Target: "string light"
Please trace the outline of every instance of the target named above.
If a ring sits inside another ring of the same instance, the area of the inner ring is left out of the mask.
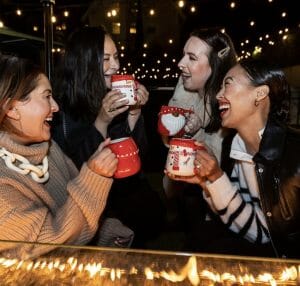
[[[178,1],[178,5],[181,9],[182,8],[185,6],[185,2],[183,0],[179,0],[181,1]]]
[[[288,15],[287,14],[286,12],[282,12],[281,17],[284,18]]]
[[[299,33],[300,23],[291,23],[283,29],[281,21],[290,20],[290,8],[286,7],[282,7],[281,11],[273,14],[277,16],[277,21],[271,20],[275,23],[278,23],[278,27],[273,27],[268,30],[263,28],[260,24],[260,19],[248,16],[251,20],[248,21],[248,29],[240,27],[239,28],[244,34],[239,36],[242,41],[236,43],[238,53],[243,55],[241,49],[247,49],[248,51],[243,50],[245,56],[257,55],[267,51],[265,48],[268,46],[274,46],[284,42],[289,44],[293,38],[290,31]],[[170,66],[169,77],[175,76],[174,71],[177,71],[177,60],[173,57],[175,52],[174,47],[183,49],[173,44],[181,44],[177,38],[168,38],[167,34],[165,40],[169,45],[163,45],[164,49],[156,59],[153,59],[152,49],[153,47],[152,42],[142,44],[142,48],[149,50],[149,53],[141,53],[140,59],[147,58],[147,65],[141,66],[142,69],[133,72],[147,74],[142,70],[146,69],[153,72],[158,79],[164,75],[161,69],[156,70],[156,65],[161,63],[161,66]],[[198,10],[200,6],[195,1],[187,0],[178,0],[173,3],[173,8],[177,10],[180,15],[188,16]],[[240,13],[240,9],[244,9],[244,1],[229,1],[227,8],[231,14],[230,18],[233,22],[236,14]],[[117,7],[111,7],[104,13],[105,17],[105,21],[111,21],[120,14],[120,20],[122,13],[121,9],[118,5]],[[66,6],[62,7],[55,5],[54,7],[56,14],[63,18],[69,18],[67,24],[75,13],[66,9]],[[59,25],[55,25],[55,31],[63,31],[67,30],[67,25],[61,21],[59,17],[53,16],[52,23],[62,23]],[[119,45],[121,58],[129,59],[124,52],[126,47],[126,51],[130,52],[132,47],[125,41],[125,45]],[[23,16],[22,19],[25,19],[27,12],[15,7],[10,13],[16,16]],[[141,8],[147,8],[146,13],[151,16],[160,13],[159,4],[157,7],[149,9],[144,6]],[[228,30],[229,35],[234,36],[234,29],[229,25],[219,30],[223,33]],[[41,33],[42,29],[36,24],[29,27],[34,33]],[[4,20],[6,23],[12,18],[6,18],[0,20],[0,28],[4,28]],[[141,61],[135,60],[128,68],[135,70],[135,66]],[[130,34],[136,34],[137,30],[135,26],[129,27]],[[120,34],[121,23],[114,22],[110,24],[118,25],[120,32],[112,34]],[[261,35],[253,37],[254,31]],[[273,3],[273,0],[266,0],[267,3]],[[267,5],[273,9],[275,6]],[[56,49],[54,52],[61,52]],[[136,7],[133,11],[137,12]],[[2,19],[2,10],[0,16]],[[177,9],[184,8],[186,5],[186,9]],[[195,17],[190,15],[190,18]]]

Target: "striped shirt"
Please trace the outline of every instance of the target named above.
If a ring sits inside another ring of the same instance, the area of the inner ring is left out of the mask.
[[[208,183],[207,187],[211,197],[206,197],[203,191],[205,199],[215,213],[219,215],[221,219],[228,228],[251,242],[261,243],[265,243],[269,241],[269,237],[266,220],[260,205],[259,189],[255,172],[255,165],[252,159],[254,157],[247,153],[245,144],[238,134],[233,138],[230,155],[231,158],[235,159],[235,164],[230,178],[224,173],[219,179],[212,183]]]

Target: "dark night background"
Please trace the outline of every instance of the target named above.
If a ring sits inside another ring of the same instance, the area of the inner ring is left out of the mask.
[[[64,41],[77,26],[84,25],[96,26],[103,23],[115,40],[120,51],[121,73],[134,73],[139,80],[151,91],[149,101],[144,110],[147,132],[153,151],[150,155],[147,167],[149,171],[162,171],[167,150],[162,144],[159,136],[156,131],[157,114],[161,105],[166,104],[171,96],[178,77],[177,63],[181,56],[184,43],[192,30],[197,27],[216,27],[227,32],[233,39],[239,57],[252,56],[261,57],[274,62],[287,70],[293,88],[294,102],[294,123],[299,124],[299,91],[300,87],[299,70],[300,58],[299,54],[300,46],[300,15],[296,6],[298,1],[292,0],[239,0],[235,1],[219,0],[184,0],[184,7],[179,7],[179,0],[122,0],[118,1],[112,0],[41,0],[30,1],[26,0],[0,0],[0,50],[16,53],[44,63],[44,21],[43,17],[45,5],[51,4],[56,21],[53,25],[54,50],[52,54],[55,68],[55,60],[62,54]],[[169,90],[159,90],[158,86],[169,87]],[[116,12],[115,16],[108,16],[114,9]],[[255,21],[255,25],[251,26],[250,21]],[[16,31],[27,35],[14,34]],[[149,14],[153,8],[154,14]],[[260,54],[254,51],[261,50]],[[68,16],[63,15],[68,11]]]

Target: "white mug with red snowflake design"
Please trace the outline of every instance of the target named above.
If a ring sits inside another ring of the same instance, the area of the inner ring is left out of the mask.
[[[166,171],[171,174],[179,176],[193,176],[195,173],[195,169],[194,162],[197,149],[204,148],[196,145],[194,139],[176,138],[171,138],[169,145],[169,150],[165,167]]]

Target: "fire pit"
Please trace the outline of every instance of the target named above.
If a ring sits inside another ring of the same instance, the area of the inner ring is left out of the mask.
[[[130,285],[134,286],[179,285],[300,285],[300,260],[287,260],[255,258],[251,257],[228,256],[152,251],[141,251],[141,250],[82,247],[59,246],[56,250],[46,255],[36,258],[22,260],[12,257],[0,257],[0,285],[41,285],[62,286],[73,285],[77,286],[112,285]]]

